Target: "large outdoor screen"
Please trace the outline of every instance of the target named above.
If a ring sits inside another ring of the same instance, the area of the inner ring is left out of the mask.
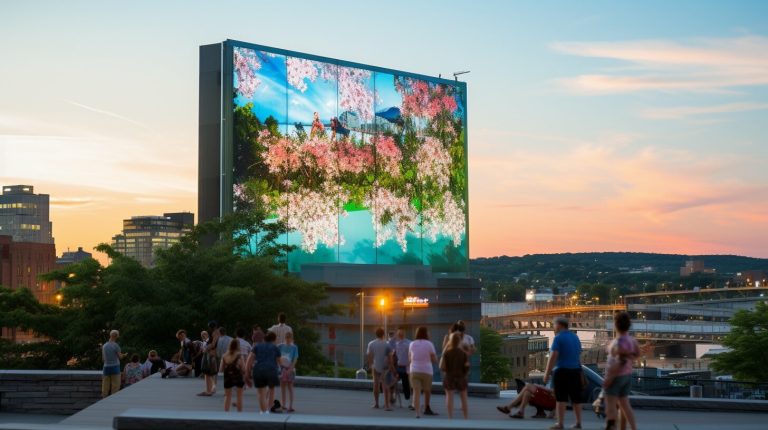
[[[416,75],[250,45],[232,44],[232,145],[232,208],[236,211],[263,205],[275,220],[284,221],[290,232],[279,240],[295,247],[288,257],[288,271],[297,272],[304,263],[428,264],[437,272],[466,272],[468,263],[467,200],[466,86],[462,83]]]

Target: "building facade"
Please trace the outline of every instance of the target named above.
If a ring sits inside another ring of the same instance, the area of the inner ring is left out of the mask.
[[[54,283],[40,280],[39,276],[55,269],[56,252],[54,243],[17,242],[10,235],[0,235],[0,285],[13,289],[28,288],[41,303],[54,304],[56,292]],[[30,333],[14,328],[2,328],[2,338],[18,342],[33,341],[35,337]]]
[[[52,233],[52,224],[49,217],[49,204],[50,198],[48,194],[35,194],[33,185],[11,185],[2,187],[2,194],[0,194],[0,235],[10,235],[15,242],[54,244],[54,239]]]
[[[87,259],[92,258],[92,253],[84,251],[82,247],[78,247],[77,251],[65,251],[56,261],[56,266],[65,266],[71,264],[77,263]]]
[[[124,220],[122,233],[112,237],[112,246],[115,251],[137,260],[145,267],[153,267],[155,260],[155,250],[160,249],[167,249],[179,242],[184,235],[190,232],[194,224],[194,214],[187,212],[166,213],[161,216],[136,216]]]

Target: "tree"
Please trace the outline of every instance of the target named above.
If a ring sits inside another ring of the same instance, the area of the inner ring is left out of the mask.
[[[285,255],[291,249],[274,241],[285,229],[280,223],[266,222],[265,213],[255,210],[197,226],[177,244],[166,250],[158,251],[155,267],[150,269],[102,244],[97,248],[110,256],[112,263],[105,268],[97,260],[90,259],[44,275],[45,279],[63,282],[61,306],[40,305],[27,289],[12,290],[0,288],[0,326],[28,328],[47,339],[35,345],[15,347],[0,345],[3,362],[18,367],[22,361],[14,360],[32,352],[49,368],[66,367],[98,368],[101,364],[100,346],[106,339],[111,328],[120,330],[122,351],[144,355],[152,348],[166,359],[179,349],[174,334],[182,327],[195,339],[210,320],[216,320],[233,334],[239,326],[249,331],[255,323],[267,328],[276,322],[278,312],[285,312],[297,335],[296,340],[302,355],[302,372],[326,368],[328,363],[317,347],[318,337],[308,322],[321,314],[336,312],[336,307],[324,305],[326,294],[324,284],[307,282],[283,272]],[[205,244],[212,237],[213,245]]]
[[[480,333],[480,343],[479,348],[480,358],[481,382],[488,383],[498,383],[504,380],[511,378],[512,375],[509,358],[502,354],[503,337],[493,330],[487,327],[481,326]]]
[[[754,311],[740,310],[730,319],[731,327],[731,332],[725,336],[723,344],[731,350],[714,356],[712,366],[716,371],[731,374],[739,380],[762,382],[768,381],[768,342],[768,302],[758,302]]]

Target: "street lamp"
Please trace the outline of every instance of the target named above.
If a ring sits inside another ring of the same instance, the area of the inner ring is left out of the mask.
[[[385,310],[386,302],[385,298],[381,298],[379,301],[379,305],[382,313],[383,324],[385,335],[388,333],[387,328],[387,316]]]
[[[365,362],[364,343],[364,303],[365,295],[364,291],[362,291],[356,295],[360,297],[360,368],[356,372],[356,379],[367,379],[367,373],[364,367]]]

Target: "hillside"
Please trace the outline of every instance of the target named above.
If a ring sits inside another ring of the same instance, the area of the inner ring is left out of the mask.
[[[649,282],[672,281],[679,277],[679,269],[689,258],[704,259],[705,266],[716,269],[717,278],[732,277],[735,273],[746,270],[761,270],[768,271],[768,259],[764,259],[732,255],[705,255],[693,256],[674,254],[619,252],[591,252],[587,253],[538,254],[515,257],[504,256],[472,259],[469,265],[473,276],[492,281],[507,281],[521,277],[559,282],[593,282],[597,280],[608,281],[613,277],[616,282],[625,283],[629,281]],[[651,273],[627,273],[644,267],[653,267]]]

